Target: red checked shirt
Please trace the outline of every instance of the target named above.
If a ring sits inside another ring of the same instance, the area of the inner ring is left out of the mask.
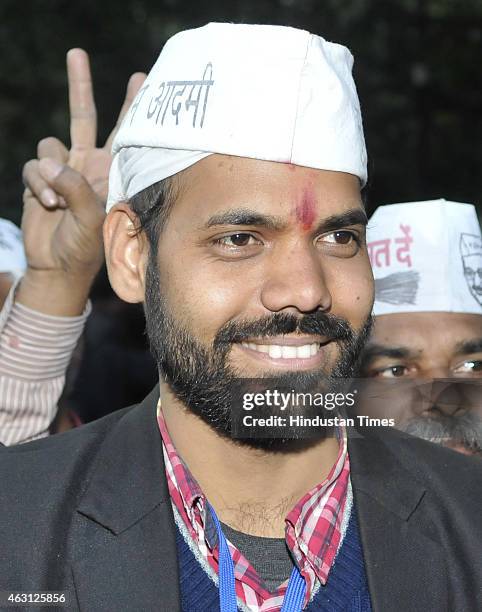
[[[345,431],[340,439],[338,457],[327,478],[301,498],[286,517],[286,542],[306,582],[305,606],[309,601],[317,581],[325,584],[337,552],[341,537],[341,526],[346,504],[350,470]],[[177,453],[169,435],[159,404],[157,416],[162,439],[167,481],[172,503],[184,525],[202,556],[217,575],[219,570],[218,559],[217,534],[202,490]],[[234,565],[237,597],[253,612],[280,612],[288,583],[288,579],[273,593],[268,592],[264,587],[257,573],[240,551],[228,541]]]

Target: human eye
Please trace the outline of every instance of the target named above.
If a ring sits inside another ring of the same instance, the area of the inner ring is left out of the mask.
[[[392,379],[397,378],[401,378],[409,375],[410,371],[410,367],[400,364],[396,364],[376,371],[373,373],[373,377],[380,378],[388,378]]]
[[[318,242],[323,246],[331,250],[336,255],[344,257],[349,257],[355,255],[358,251],[360,246],[361,240],[360,236],[356,232],[348,230],[338,230],[324,234],[318,238]]]
[[[238,249],[254,245],[260,244],[260,241],[256,237],[251,234],[247,233],[240,232],[223,236],[215,239],[213,243],[229,249]]]
[[[482,359],[467,359],[462,363],[457,366],[453,369],[454,374],[459,375],[471,376],[478,377],[482,377]]]

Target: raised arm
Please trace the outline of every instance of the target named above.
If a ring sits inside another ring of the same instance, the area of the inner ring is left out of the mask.
[[[72,49],[67,55],[71,144],[70,150],[58,139],[50,137],[38,142],[37,157],[26,163],[23,172],[25,186],[22,225],[28,270],[7,300],[0,321],[0,442],[12,444],[45,435],[55,415],[57,402],[63,388],[66,370],[89,312],[88,294],[103,261],[102,227],[111,158],[110,150],[112,138],[145,76],[139,73],[132,75],[116,126],[104,145],[97,148],[97,131],[96,110],[88,54],[80,49]]]

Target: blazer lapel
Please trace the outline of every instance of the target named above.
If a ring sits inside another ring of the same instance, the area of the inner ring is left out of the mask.
[[[116,609],[125,612],[175,612],[180,610],[176,545],[170,508],[164,504],[124,532],[108,539],[100,533],[94,539],[102,542],[73,565],[73,578],[80,610],[84,612],[111,612]]]
[[[116,425],[99,450],[90,482],[79,504],[73,527],[76,532],[75,541],[79,543],[73,555],[75,559],[72,567],[73,577],[80,609],[87,611],[164,611],[175,612],[180,609],[175,527],[165,475],[161,441],[156,420],[156,408],[159,392],[157,387],[139,406],[126,413]]]
[[[415,477],[404,469],[390,450],[376,435],[369,434],[364,437],[356,436],[349,440],[351,475],[367,576],[373,609],[382,612],[398,612],[405,609],[411,612],[441,611],[448,610],[447,570],[442,547],[424,532],[423,521],[418,521],[419,513],[423,513],[425,488],[417,481]],[[387,440],[391,434],[386,433]]]

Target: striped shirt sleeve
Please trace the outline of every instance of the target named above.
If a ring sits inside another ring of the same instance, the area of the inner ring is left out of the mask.
[[[66,371],[91,309],[90,301],[82,315],[74,317],[63,317],[47,315],[28,308],[14,301],[15,287],[9,293],[0,315],[0,442],[9,445],[25,442],[48,435],[48,429],[54,419],[57,409],[57,403],[64,387]]]

